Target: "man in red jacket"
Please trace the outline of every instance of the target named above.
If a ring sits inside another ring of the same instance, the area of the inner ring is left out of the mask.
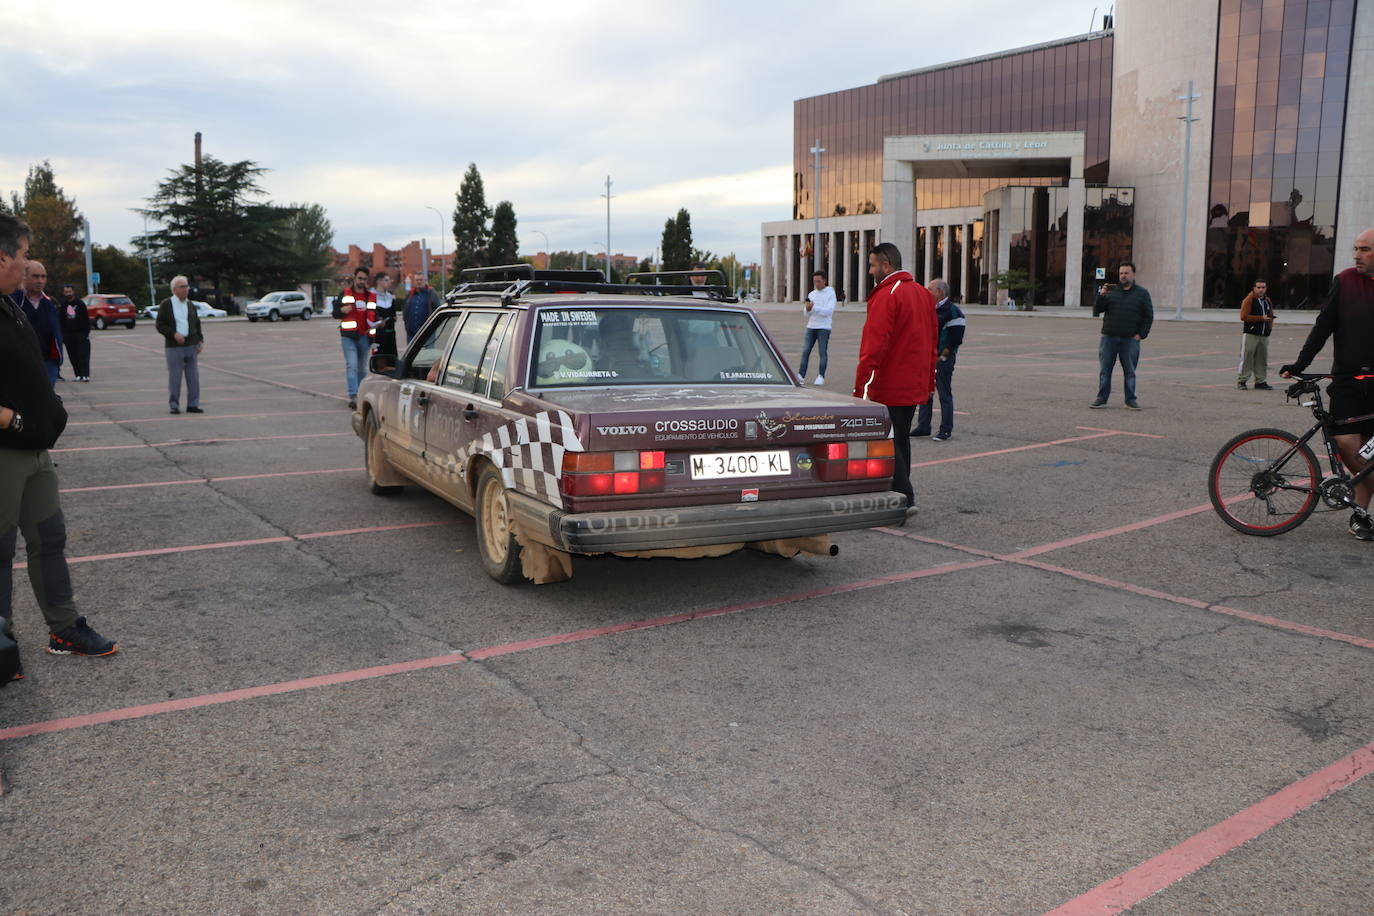
[[[863,329],[853,395],[887,405],[892,425],[895,457],[892,489],[907,496],[908,517],[915,513],[914,493],[910,478],[910,432],[917,408],[928,401],[935,386],[937,327],[936,305],[931,294],[906,271],[902,270],[900,252],[892,243],[880,243],[868,254],[869,272],[877,284],[867,300],[867,319]]]

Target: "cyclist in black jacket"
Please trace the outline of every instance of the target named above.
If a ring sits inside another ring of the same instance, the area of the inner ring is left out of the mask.
[[[27,550],[27,568],[34,595],[49,627],[49,653],[102,656],[114,653],[118,647],[91,628],[75,607],[65,553],[66,531],[60,504],[57,475],[47,450],[57,441],[67,422],[67,413],[51,386],[36,335],[21,310],[8,298],[23,277],[31,234],[27,225],[14,217],[0,214],[0,632],[12,638],[12,563],[21,529]],[[21,670],[10,675],[15,681],[23,677]]]
[[[1328,388],[1330,414],[1337,419],[1374,414],[1374,229],[1367,229],[1356,238],[1354,246],[1354,266],[1337,275],[1313,327],[1297,359],[1280,369],[1280,375],[1287,378],[1306,369],[1329,338],[1333,338],[1332,381]],[[1353,475],[1367,463],[1359,454],[1362,444],[1374,437],[1374,419],[1334,425],[1332,432],[1343,461]],[[1352,513],[1349,529],[1360,540],[1374,541],[1374,528],[1362,517]],[[1373,477],[1356,487],[1356,501],[1367,510],[1374,495]]]

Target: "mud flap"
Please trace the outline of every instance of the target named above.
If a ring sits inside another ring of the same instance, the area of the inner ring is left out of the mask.
[[[517,524],[514,528],[514,535],[521,549],[521,573],[535,584],[545,584],[569,580],[572,575],[571,555],[539,542],[528,536],[521,526]]]

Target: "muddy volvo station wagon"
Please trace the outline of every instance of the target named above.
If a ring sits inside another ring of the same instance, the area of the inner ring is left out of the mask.
[[[626,284],[606,284],[600,271],[555,271],[518,265],[469,271],[398,358],[373,356],[370,375],[360,386],[352,427],[365,442],[366,470],[372,492],[385,496],[417,483],[474,516],[482,564],[501,583],[558,581],[572,576],[572,555],[697,558],[719,556],[747,547],[784,556],[838,554],[829,534],[903,522],[905,497],[891,490],[894,449],[884,406],[803,386],[752,312],[730,296],[719,270],[637,274]]]

